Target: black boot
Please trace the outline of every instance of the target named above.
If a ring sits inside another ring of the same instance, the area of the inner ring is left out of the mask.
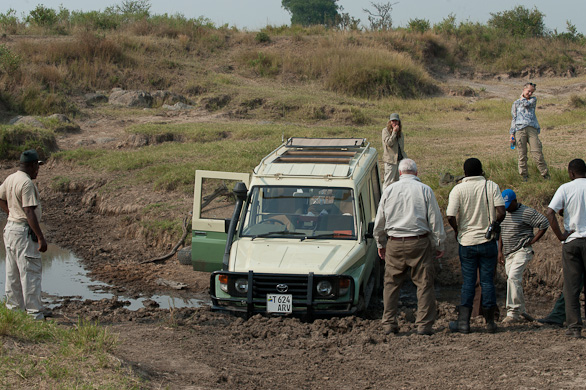
[[[459,312],[457,321],[451,321],[449,324],[450,331],[454,332],[458,332],[468,334],[470,331],[470,326],[471,308],[462,305],[458,307],[458,312]]]
[[[489,333],[495,333],[497,330],[497,326],[495,322],[495,314],[497,307],[498,306],[493,306],[489,308],[483,307],[483,315],[486,321],[486,328]]]

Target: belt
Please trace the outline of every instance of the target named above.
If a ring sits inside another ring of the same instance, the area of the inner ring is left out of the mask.
[[[428,236],[428,233],[425,233],[421,235],[410,236],[402,237],[398,237],[390,236],[388,237],[392,240],[413,240],[420,239],[424,238]]]

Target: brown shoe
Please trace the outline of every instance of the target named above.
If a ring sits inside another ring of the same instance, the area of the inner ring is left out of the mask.
[[[390,333],[397,334],[399,331],[399,327],[396,325],[390,325],[386,324],[388,325],[383,325],[383,330],[385,334],[392,334]]]
[[[575,338],[581,338],[583,337],[581,333],[583,333],[582,332],[581,328],[568,328],[566,331],[566,335]]]
[[[424,336],[429,336],[433,335],[433,330],[430,328],[424,328],[422,329],[418,329],[417,331],[417,335]]]

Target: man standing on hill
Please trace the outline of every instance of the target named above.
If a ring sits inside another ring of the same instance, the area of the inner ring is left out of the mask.
[[[441,258],[444,253],[444,242],[446,237],[441,213],[433,191],[430,187],[422,183],[417,176],[417,166],[412,159],[403,159],[399,164],[400,180],[387,187],[382,196],[376,216],[374,234],[377,244],[379,256],[385,261],[383,328],[386,333],[398,333],[397,313],[400,289],[409,268],[412,281],[417,287],[418,308],[416,322],[418,335],[431,335],[437,312],[437,307],[434,288],[434,273],[433,256],[435,247],[436,258]]]
[[[527,143],[530,146],[532,155],[536,162],[541,175],[545,179],[549,179],[550,175],[542,151],[542,144],[538,136],[540,132],[540,127],[535,112],[537,99],[533,95],[537,86],[533,83],[525,83],[521,97],[513,103],[511,111],[512,119],[510,131],[510,136],[515,137],[518,154],[518,170],[524,181],[528,180],[527,158]]]
[[[533,257],[532,245],[538,241],[545,233],[549,226],[548,221],[545,216],[533,209],[517,202],[516,193],[510,189],[505,189],[502,194],[507,214],[501,225],[501,235],[499,239],[499,262],[504,265],[507,276],[507,296],[506,300],[507,314],[502,323],[513,323],[521,321],[521,316],[526,317],[526,310],[523,289],[523,274],[527,264]],[[534,235],[534,228],[540,229]]]
[[[498,329],[495,323],[496,295],[493,279],[498,255],[498,251],[496,238],[500,229],[500,223],[505,217],[505,204],[498,185],[491,181],[485,179],[481,162],[475,158],[469,158],[464,163],[465,178],[450,191],[448,206],[446,211],[448,222],[452,227],[459,243],[459,253],[463,280],[458,320],[450,323],[450,331],[465,333],[470,333],[470,319],[475,293],[475,286],[478,274],[482,291],[482,305],[488,331],[494,333]]]
[[[579,299],[586,270],[586,163],[581,159],[574,159],[569,163],[568,171],[571,182],[561,185],[556,192],[549,205],[546,214],[552,229],[558,239],[563,243],[562,250],[562,262],[564,281],[563,293],[565,298],[566,320],[568,328],[566,334],[572,337],[581,338],[583,324],[581,316],[580,300]],[[560,229],[555,213],[563,214],[564,232]]]
[[[47,245],[39,223],[42,214],[38,190],[32,181],[37,177],[39,166],[43,164],[35,150],[27,150],[21,154],[19,170],[7,177],[0,187],[0,208],[6,212],[8,216],[6,226],[4,230],[4,240],[6,252],[6,306],[10,309],[22,309],[35,319],[42,320],[49,311],[44,308],[41,301],[41,276],[42,266],[40,253],[47,251]]]

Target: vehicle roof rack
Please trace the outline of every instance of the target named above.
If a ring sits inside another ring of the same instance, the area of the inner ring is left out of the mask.
[[[337,149],[344,148],[354,148],[366,146],[366,138],[312,138],[290,137],[285,144],[286,147],[295,148],[333,148]]]

